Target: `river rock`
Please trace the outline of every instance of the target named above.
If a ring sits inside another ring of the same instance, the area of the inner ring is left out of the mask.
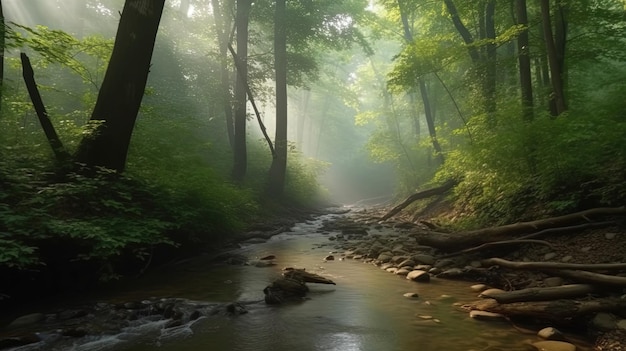
[[[402,276],[405,276],[409,274],[412,271],[406,268],[399,268],[394,274]]]
[[[441,259],[434,263],[434,267],[438,268],[442,268],[451,267],[456,265],[456,261],[455,261],[452,259]],[[428,264],[429,263],[423,262],[424,263]]]
[[[553,252],[551,252],[544,255],[544,260],[547,261],[551,260],[557,257],[557,254]]]
[[[398,263],[398,267],[415,266],[416,263],[412,260],[412,259],[408,258]]]
[[[383,263],[385,263],[390,262],[393,256],[392,255],[390,252],[383,252],[378,255],[377,260]]]
[[[539,351],[576,351],[576,346],[572,344],[566,342],[560,341],[541,341],[530,344],[533,346]]]
[[[506,318],[505,316],[501,314],[484,311],[475,310],[471,310],[469,314],[470,318],[472,318],[478,320],[505,320]]]
[[[477,292],[481,292],[486,290],[490,287],[484,284],[476,284],[469,287],[473,291]]]
[[[481,293],[477,296],[479,297],[484,298],[493,298],[494,295],[497,295],[505,292],[504,290],[495,288],[492,288],[485,290]]]
[[[26,345],[32,344],[41,341],[37,335],[33,333],[24,334],[24,335],[2,338],[0,338],[0,349],[13,348]]]
[[[564,284],[564,282],[563,278],[559,277],[548,277],[543,280],[543,285],[546,287],[555,287],[560,286]]]
[[[417,298],[419,297],[418,293],[413,292],[409,292],[402,295],[405,297],[410,298]]]
[[[381,265],[380,264],[380,268],[383,270],[385,270],[391,267],[395,267],[394,266],[392,263],[385,263]]]
[[[564,336],[558,329],[551,327],[547,327],[542,329],[536,334],[541,338],[546,340],[561,341],[565,341],[565,337]]]
[[[33,314],[24,315],[13,320],[8,326],[10,328],[14,328],[21,327],[38,323],[44,320],[46,316],[42,313],[31,313]]]
[[[398,268],[394,267],[390,267],[388,268],[384,271],[391,273],[396,273],[398,270]]]
[[[331,261],[335,259],[333,255],[329,255],[325,257],[324,260],[325,261]]]
[[[601,312],[596,314],[589,324],[594,329],[602,331],[608,331],[614,329],[617,325],[618,320],[616,316],[612,314],[604,312]]]
[[[422,264],[433,265],[435,262],[435,260],[433,256],[426,254],[417,254],[410,257],[416,262]]]
[[[413,270],[407,274],[406,279],[412,280],[418,282],[429,282],[430,280],[430,276],[427,272],[420,270]]]

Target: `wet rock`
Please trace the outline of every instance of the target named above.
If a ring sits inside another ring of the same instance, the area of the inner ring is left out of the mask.
[[[424,271],[418,270],[414,270],[407,274],[406,279],[412,280],[418,282],[428,282],[430,281],[430,277],[429,273]]]
[[[393,267],[395,266],[391,263],[385,263],[381,265],[380,264],[380,268],[383,270],[385,270],[389,268]]]
[[[410,270],[406,268],[399,268],[394,274],[402,276],[405,276],[409,274],[411,270]]]
[[[606,239],[610,240],[615,238],[616,237],[616,233],[608,232],[610,233],[605,233],[605,235],[604,235]]]
[[[324,260],[325,261],[331,261],[335,259],[336,258],[332,255],[329,255],[325,257]]]
[[[58,312],[57,318],[62,321],[83,317],[87,315],[88,313],[86,310],[82,309],[78,309],[76,310],[65,310],[59,313]]]
[[[62,336],[78,338],[79,337],[83,337],[89,334],[89,331],[86,329],[81,327],[78,327],[74,328],[70,328],[62,330],[61,334]]]
[[[259,258],[259,260],[272,260],[276,259],[276,256],[274,255],[269,255]]]
[[[385,271],[390,273],[394,273],[395,274],[398,270],[398,268],[394,267],[390,267],[385,270]]]
[[[596,330],[603,331],[608,331],[616,328],[618,320],[616,316],[612,314],[604,312],[601,312],[596,314],[590,322],[590,327]]]
[[[443,259],[434,263],[434,267],[439,268],[444,268],[454,266],[456,265],[456,262],[452,259]],[[421,262],[427,264],[431,264],[433,263]]]
[[[419,297],[418,293],[412,292],[408,292],[402,295],[405,297],[408,298],[417,298]]]
[[[432,265],[435,263],[435,260],[433,256],[426,254],[416,254],[411,257],[414,261],[421,264]]]
[[[24,335],[23,335],[4,338],[0,338],[0,349],[13,348],[31,344],[36,343],[41,341],[37,335],[33,333],[29,333]]]
[[[560,341],[541,341],[530,344],[533,346],[539,351],[576,351],[576,346],[572,344],[566,342]]]
[[[225,309],[228,314],[233,315],[239,315],[248,313],[248,311],[242,304],[235,302],[237,303],[231,303],[227,305],[226,305]]]
[[[536,334],[541,338],[546,340],[559,341],[565,341],[565,337],[564,336],[558,329],[551,327],[547,327],[542,329]]]
[[[492,288],[485,290],[481,293],[477,296],[479,297],[484,298],[493,298],[494,295],[497,295],[505,292],[504,290],[495,288]]]
[[[483,311],[473,310],[469,313],[470,318],[478,320],[506,320],[505,316],[501,314]]]
[[[411,259],[406,259],[397,264],[399,267],[414,266],[417,264]]]
[[[437,274],[437,277],[440,278],[452,279],[462,277],[464,274],[463,270],[459,268],[451,268]],[[440,267],[436,267],[432,269],[439,268]]]
[[[377,260],[383,263],[385,263],[390,262],[393,257],[391,253],[389,252],[383,252],[378,255]]]
[[[31,313],[33,314],[24,315],[13,320],[8,326],[8,328],[14,328],[21,327],[38,323],[44,320],[46,316],[42,313]]]
[[[568,255],[561,258],[561,262],[562,262],[566,263],[571,261],[574,258],[570,255]]]
[[[487,285],[483,284],[477,284],[470,286],[470,288],[473,291],[477,292],[481,292],[490,288]]]

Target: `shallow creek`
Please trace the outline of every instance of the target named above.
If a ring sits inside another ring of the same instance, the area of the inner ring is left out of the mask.
[[[269,267],[222,265],[207,265],[202,259],[185,262],[145,277],[113,295],[103,294],[97,299],[109,302],[138,301],[152,297],[177,297],[213,303],[243,302],[249,312],[241,315],[216,315],[204,316],[185,325],[166,329],[163,321],[138,321],[119,335],[73,339],[72,344],[54,346],[58,350],[191,350],[292,351],[325,350],[357,351],[460,350],[467,351],[528,350],[527,341],[540,341],[535,335],[521,333],[507,322],[487,322],[470,319],[467,313],[454,306],[454,302],[468,302],[476,299],[476,293],[470,290],[471,283],[445,280],[433,278],[430,283],[416,283],[386,272],[372,265],[348,259],[324,262],[323,258],[336,248],[337,243],[329,240],[329,233],[320,233],[319,228],[322,221],[339,215],[326,215],[309,222],[297,224],[292,231],[275,236],[266,242],[245,245],[238,252],[252,259],[269,255],[276,255],[276,265]],[[337,285],[308,284],[311,290],[306,301],[269,307],[263,301],[263,288],[280,275],[282,268],[288,266],[303,268],[334,280]],[[402,295],[408,292],[417,292],[419,298],[407,298]],[[33,350],[33,348],[23,347],[18,350]]]

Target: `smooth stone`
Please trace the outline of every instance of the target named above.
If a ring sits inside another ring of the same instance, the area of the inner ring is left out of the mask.
[[[379,254],[377,258],[377,260],[383,263],[385,263],[390,262],[393,256],[388,252],[384,252],[380,254]]]
[[[398,268],[392,267],[389,268],[388,269],[387,267],[386,272],[393,273],[395,274],[398,270]]]
[[[496,313],[483,311],[473,310],[469,313],[470,318],[476,319],[479,320],[498,320],[507,319],[504,315]]]
[[[406,259],[402,261],[398,264],[399,267],[410,266],[415,266],[416,263],[411,259]]]
[[[480,268],[482,265],[480,261],[475,260],[470,262],[470,266],[474,267],[475,268]]]
[[[419,264],[414,266],[414,269],[419,270],[429,271],[429,270],[433,268],[432,265],[423,264]]]
[[[481,292],[490,288],[487,285],[483,284],[477,284],[470,286],[470,288],[473,291],[477,292]]]
[[[45,316],[43,313],[31,313],[33,314],[24,315],[17,318],[12,321],[8,326],[9,328],[20,327],[35,324],[44,320]]]
[[[581,251],[584,252],[589,252],[592,248],[588,246],[581,248]]]
[[[406,279],[412,280],[418,282],[428,282],[430,281],[430,277],[429,273],[424,271],[418,270],[414,270],[407,274]]]
[[[543,280],[543,283],[545,287],[555,287],[563,285],[564,283],[563,279],[560,277],[548,277]]]
[[[335,259],[336,258],[332,255],[329,255],[325,257],[324,260],[326,261],[330,261]]]
[[[576,351],[576,346],[572,344],[566,342],[560,341],[542,341],[536,342],[531,344],[539,351]]]
[[[485,290],[477,296],[483,298],[493,298],[494,295],[498,295],[499,294],[507,292],[501,289],[494,288],[490,288],[490,289]]]
[[[419,297],[418,293],[413,292],[410,292],[403,294],[404,297],[409,298],[417,298]]]
[[[544,255],[544,260],[548,261],[549,260],[556,258],[557,254],[553,252],[549,253],[548,253]]]
[[[564,335],[557,329],[552,327],[547,327],[542,329],[536,334],[541,338],[547,340],[560,341],[564,341],[565,339]]]
[[[413,255],[412,258],[415,262],[417,262],[421,264],[432,265],[435,263],[435,260],[433,256],[425,254],[415,254],[417,255]]]
[[[380,268],[383,270],[385,270],[389,268],[393,267],[395,266],[391,263],[385,263],[381,265],[380,264]]]
[[[611,330],[615,328],[617,324],[617,317],[612,314],[604,312],[598,312],[591,321],[591,325],[596,329],[603,331]]]
[[[441,259],[443,260],[438,260],[434,265],[434,267],[438,268],[442,268],[451,267],[456,265],[456,261],[452,259]]]
[[[574,258],[570,255],[566,256],[561,259],[561,263],[562,262],[566,263],[572,260]]]
[[[405,268],[400,268],[402,269],[398,269],[394,274],[402,276],[405,276],[409,274],[410,272],[410,270]]]
[[[617,328],[622,330],[626,330],[626,319],[622,319],[617,322]]]
[[[605,233],[605,238],[609,240],[614,239],[616,237],[616,233]]]

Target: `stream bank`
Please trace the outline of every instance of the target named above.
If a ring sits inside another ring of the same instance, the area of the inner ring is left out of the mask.
[[[51,311],[36,311],[31,324],[3,329],[0,338],[6,342],[21,337],[26,341],[36,341],[13,350],[151,350],[157,345],[164,350],[198,349],[209,343],[225,350],[413,350],[416,344],[424,345],[423,350],[525,350],[545,340],[530,329],[521,329],[505,318],[482,315],[471,316],[462,306],[478,298],[473,282],[442,279],[428,273],[428,282],[414,282],[399,273],[403,265],[425,269],[436,264],[434,250],[420,245],[406,232],[416,228],[414,224],[399,221],[379,224],[372,210],[356,209],[343,215],[337,212],[298,223],[287,231],[264,238],[252,237],[224,255],[202,257],[163,267],[119,290],[89,296],[84,300],[97,302],[78,307],[69,306]],[[287,266],[303,268],[332,279],[338,286],[312,286],[306,299],[300,302],[278,306],[267,306],[263,301],[263,288],[282,274],[282,268]],[[585,335],[577,336],[564,330],[562,337],[579,350],[591,350]],[[380,265],[378,269],[367,263],[374,263],[385,249],[392,253],[388,263],[394,260],[399,267]],[[97,315],[116,316],[118,324],[99,323]],[[83,331],[64,327],[71,324],[83,326]],[[88,330],[89,323],[99,326],[102,330]],[[269,261],[259,259],[271,255],[277,258]],[[382,250],[375,258],[372,249]]]

